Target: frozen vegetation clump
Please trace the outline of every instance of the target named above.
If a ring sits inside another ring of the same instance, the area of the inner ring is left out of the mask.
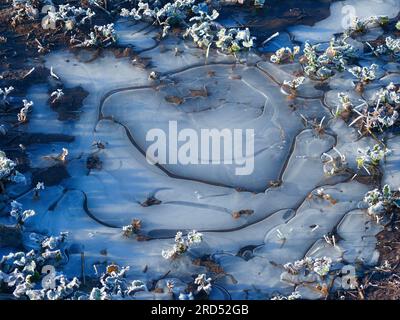
[[[51,281],[54,281],[54,288],[50,288],[37,290],[27,290],[25,294],[27,295],[30,300],[62,300],[72,298],[74,294],[80,285],[80,281],[75,277],[70,281],[62,274],[53,277],[55,278]]]
[[[8,105],[7,97],[8,97],[10,93],[14,90],[14,88],[13,86],[9,86],[9,87],[0,88],[0,94],[1,100],[0,102],[2,106],[4,106]]]
[[[400,206],[400,202],[398,192],[393,192],[389,185],[384,185],[382,190],[377,189],[367,192],[364,198],[364,202],[368,205],[367,213],[372,217],[379,223],[387,223],[390,218],[393,214]]]
[[[384,52],[391,55],[396,58],[399,58],[400,56],[400,39],[393,39],[393,38],[389,36],[390,37],[386,37],[385,42],[386,48],[382,51]]]
[[[386,129],[393,126],[397,121],[399,117],[400,97],[399,87],[391,83],[389,85],[375,93],[373,100],[370,102],[364,102],[359,106],[353,109],[358,116],[351,122],[350,126],[351,126],[357,123],[362,132],[366,132],[371,133],[373,129],[382,132]]]
[[[354,106],[352,103],[348,94],[341,92],[339,93],[338,94],[338,98],[340,103],[337,107],[335,112],[335,116],[337,117],[342,116],[342,118],[345,113],[347,117],[350,113],[351,113]]]
[[[153,21],[163,27],[162,37],[166,36],[171,28],[176,27],[185,28],[184,37],[190,36],[198,47],[203,48],[208,50],[213,44],[219,49],[224,52],[231,53],[235,53],[242,50],[247,50],[253,47],[255,38],[250,35],[249,29],[232,28],[226,29],[216,21],[219,15],[218,11],[211,7],[213,6],[204,2],[197,3],[197,0],[176,0],[172,2],[159,2],[161,1],[144,2],[140,1],[136,7],[130,10],[125,8],[121,10],[121,16],[132,18],[136,20]]]
[[[23,225],[26,220],[35,215],[35,211],[33,210],[23,210],[22,204],[21,204],[15,200],[11,202],[11,207],[10,216],[14,218],[16,222],[16,226],[20,228],[22,228]]]
[[[40,198],[40,190],[44,190],[45,188],[45,186],[43,182],[37,182],[37,183],[33,191],[34,191],[33,199],[34,198],[36,200]]]
[[[142,281],[136,280],[130,281],[126,279],[126,275],[129,270],[129,267],[123,267],[121,268],[115,264],[107,266],[106,271],[100,278],[101,287],[99,288],[97,287],[92,289],[89,296],[81,296],[80,299],[99,300],[122,300],[131,299],[136,292],[141,291],[148,291],[147,287]]]
[[[121,9],[121,16],[126,17],[132,17],[136,20],[153,21],[163,27],[163,36],[166,35],[171,27],[183,27],[187,26],[186,20],[195,13],[208,10],[207,5],[201,6],[195,6],[195,0],[176,0],[172,2],[152,1],[144,2],[140,0],[136,7],[130,10],[126,9]]]
[[[225,52],[234,53],[242,50],[243,49],[250,49],[254,44],[253,42],[255,38],[250,36],[250,32],[248,28],[241,30],[237,28],[233,28],[227,29],[223,28],[219,30],[217,35],[216,46],[218,48]]]
[[[21,298],[26,297],[32,300],[57,300],[70,298],[80,284],[79,280],[75,278],[70,282],[62,273],[56,272],[55,267],[62,262],[63,250],[63,245],[66,239],[66,234],[61,232],[60,236],[54,237],[46,237],[36,234],[29,235],[33,241],[37,241],[39,245],[37,250],[32,250],[26,253],[22,252],[11,253],[3,257],[0,261],[0,287],[3,287],[6,293],[10,291],[17,298]],[[49,275],[46,273],[52,271]]]
[[[51,104],[52,103],[53,104],[57,101],[61,99],[64,95],[64,93],[62,89],[58,89],[54,91],[50,94],[50,98],[52,98]]]
[[[355,17],[352,21],[350,26],[349,27],[345,32],[346,35],[351,36],[355,36],[366,33],[368,30],[375,27],[387,25],[389,23],[389,19],[388,16],[372,16],[362,20],[358,17]]]
[[[304,72],[311,78],[314,78],[318,80],[325,80],[335,74],[335,71],[343,72],[345,69],[349,59],[355,58],[355,50],[353,46],[346,42],[347,37],[341,37],[333,38],[330,42],[329,47],[324,51],[319,50],[320,44],[312,45],[306,41],[303,52],[303,56],[300,60],[304,68]]]
[[[101,286],[93,288],[89,294],[79,291],[80,281],[75,276],[70,282],[62,272],[56,272],[56,267],[60,267],[67,261],[64,251],[64,247],[67,237],[67,233],[62,233],[58,236],[43,237],[45,236],[31,233],[30,237],[32,241],[38,244],[37,248],[26,253],[22,252],[11,253],[3,257],[0,261],[0,292],[6,293],[10,292],[17,298],[27,298],[31,300],[55,300],[72,299],[83,300],[87,299],[94,300],[111,300],[130,299],[138,291],[148,291],[146,285],[141,281],[135,280],[129,282],[126,278],[126,274],[130,267],[120,268],[116,265],[110,265],[106,268],[106,272],[99,279]]]
[[[210,16],[207,13],[200,10],[198,13],[199,15],[191,18],[189,22],[194,22],[185,32],[184,36],[190,35],[195,43],[200,47],[209,49],[214,42],[216,47],[217,48],[224,52],[234,54],[240,51],[249,49],[253,47],[255,38],[251,36],[248,28],[243,29],[233,28],[226,29],[219,24],[215,22],[219,14],[215,9]]]
[[[296,46],[292,49],[288,47],[285,48],[283,47],[279,49],[270,57],[270,61],[275,64],[280,64],[289,62],[293,62],[296,56],[297,55],[298,55],[300,51],[300,46]]]
[[[390,36],[389,36],[385,38],[385,43],[377,46],[378,47],[373,47],[369,42],[365,42],[369,47],[374,55],[378,56],[378,57],[382,55],[386,55],[394,59],[398,59],[400,56],[400,39],[395,39]]]
[[[71,43],[73,44],[79,42],[73,46],[78,47],[101,47],[103,48],[108,47],[116,42],[117,38],[113,23],[108,24],[100,26],[95,25],[89,35],[90,36],[83,41],[77,40],[79,39],[71,38]]]
[[[36,19],[39,15],[39,11],[38,9],[34,7],[33,3],[29,0],[13,0],[13,15],[11,18],[11,25],[14,27],[25,22],[26,21],[32,21]]]
[[[370,65],[372,66],[366,67],[355,66],[353,67],[348,69],[348,70],[353,76],[357,78],[359,82],[358,85],[357,89],[358,91],[362,91],[362,87],[376,79],[376,72],[378,68],[379,67],[375,64]]]
[[[329,280],[328,277],[331,271],[332,267],[332,259],[328,257],[316,258],[307,257],[301,260],[298,260],[292,263],[287,263],[282,267],[286,270],[281,274],[281,280],[295,285],[303,285],[312,286],[323,295],[327,295],[328,293]],[[295,294],[295,298],[299,295]]]
[[[188,233],[187,236],[183,236],[182,232],[177,232],[176,236],[175,237],[175,242],[174,246],[170,249],[166,250],[162,250],[162,256],[166,259],[174,259],[182,255],[188,251],[192,246],[198,244],[202,242],[203,238],[202,234],[194,230]]]
[[[294,263],[288,262],[283,266],[287,273],[293,275],[302,275],[306,277],[313,277],[315,274],[319,277],[325,277],[329,272],[331,268],[332,263],[331,259],[327,257],[319,258],[314,259],[310,257],[303,258],[305,259],[295,261]]]
[[[336,174],[344,173],[347,169],[347,164],[345,155],[341,153],[338,149],[334,147],[333,150],[335,151],[335,155],[333,156],[329,154],[325,153],[322,154],[321,159],[323,163],[323,167],[324,173],[328,176],[332,176]]]
[[[205,49],[207,49],[211,46],[213,42],[215,37],[215,33],[216,33],[218,29],[218,24],[214,21],[219,17],[218,11],[214,10],[210,16],[207,12],[199,11],[199,15],[191,18],[190,20],[194,24],[187,28],[183,36],[185,37],[190,36],[198,47]]]
[[[369,175],[371,174],[371,170],[378,167],[380,163],[380,161],[387,155],[392,151],[386,148],[382,148],[380,145],[376,144],[372,148],[368,147],[364,149],[358,149],[358,155],[356,159],[358,169],[364,168],[364,169]]]
[[[25,99],[23,99],[23,106],[20,110],[20,111],[17,116],[18,120],[20,123],[24,123],[28,121],[28,113],[30,109],[33,105],[34,104],[33,101],[29,101]]]
[[[205,274],[199,274],[194,281],[194,283],[198,286],[196,290],[197,293],[204,291],[208,296],[211,292],[212,288],[211,282],[212,280],[211,278],[207,278]]]
[[[96,14],[89,8],[76,7],[67,3],[58,6],[57,10],[53,9],[48,11],[47,15],[43,21],[43,27],[46,28],[56,27],[60,23],[67,30],[73,30],[77,26],[79,26],[91,21],[91,18]]]
[[[47,7],[46,15],[42,18],[41,25],[44,29],[49,29],[56,30],[60,28],[66,31],[72,31],[79,27],[91,22],[92,17],[95,16],[95,12],[90,8],[85,8],[73,6],[68,3],[64,4],[54,5],[51,3],[52,6]],[[11,21],[11,25],[14,27],[27,21],[33,21],[39,19],[39,9],[45,10],[46,3],[39,1],[21,0],[23,1],[13,1],[14,12]],[[42,8],[38,7],[43,4]]]
[[[123,236],[127,238],[131,238],[131,237],[139,232],[141,228],[141,220],[135,219],[134,218],[130,224],[122,227]]]
[[[0,193],[6,192],[5,191],[4,183],[8,182],[23,183],[26,181],[24,176],[15,169],[16,165],[16,163],[8,158],[4,152],[0,150]]]
[[[290,97],[294,98],[297,94],[297,89],[304,83],[305,79],[305,77],[299,76],[301,77],[297,77],[292,80],[284,80],[282,87],[282,88]]]

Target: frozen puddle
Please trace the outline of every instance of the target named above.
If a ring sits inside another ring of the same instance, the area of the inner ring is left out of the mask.
[[[232,164],[210,164],[217,160],[213,158],[204,158],[203,154],[188,155],[188,159],[195,164],[164,165],[166,170],[176,176],[249,190],[264,191],[270,182],[280,179],[280,173],[287,157],[295,136],[303,127],[300,117],[288,107],[290,102],[280,91],[280,87],[255,67],[209,65],[189,69],[183,72],[171,75],[165,80],[166,84],[153,88],[123,90],[107,98],[102,106],[103,117],[112,119],[126,127],[140,149],[144,152],[154,141],[146,141],[146,134],[152,129],[161,129],[170,136],[174,134],[171,122],[177,121],[177,130],[190,129],[196,131],[199,138],[191,140],[191,144],[201,143],[201,129],[206,128],[219,130],[230,129],[240,130],[242,141],[246,141],[245,132],[250,129],[255,130],[249,138],[254,140],[254,150],[239,150],[239,156],[232,150],[229,160]],[[253,173],[245,175],[237,175],[236,164],[243,164],[241,170],[245,173],[254,167]],[[254,163],[248,163],[246,168],[246,160],[254,157]],[[188,142],[178,141],[178,149]],[[175,141],[167,141],[167,151]],[[228,143],[235,137],[230,136],[224,142]],[[316,111],[315,116],[323,118]],[[172,96],[178,101],[170,101]]]
[[[50,166],[42,157],[59,152],[63,146],[69,149],[67,168],[70,177],[57,186],[47,187],[39,200],[33,200],[31,192],[22,194],[17,200],[38,213],[26,226],[27,230],[53,233],[69,231],[72,246],[70,260],[65,269],[68,275],[80,275],[79,251],[84,250],[87,266],[112,262],[131,266],[131,277],[151,281],[171,271],[169,276],[184,280],[196,273],[207,272],[204,266],[193,265],[188,256],[171,262],[162,258],[161,250],[171,246],[176,231],[195,229],[204,233],[204,242],[192,254],[198,257],[210,254],[226,272],[215,284],[227,290],[229,297],[267,299],[274,292],[288,294],[294,290],[294,285],[280,280],[282,264],[309,256],[315,257],[330,256],[336,261],[376,263],[375,242],[376,227],[366,228],[366,217],[360,213],[359,203],[370,187],[353,180],[346,174],[326,178],[320,155],[332,152],[334,145],[348,154],[348,159],[355,158],[352,150],[374,144],[370,139],[360,139],[342,120],[330,118],[336,91],[324,93],[310,80],[302,87],[297,98],[289,99],[281,91],[281,83],[300,69],[299,65],[275,66],[254,56],[250,65],[235,64],[233,58],[211,51],[206,64],[204,52],[171,37],[159,44],[147,34],[154,31],[149,26],[123,24],[118,27],[122,42],[139,49],[151,62],[151,69],[140,68],[126,58],[117,59],[110,53],[93,60],[85,50],[79,53],[57,52],[47,55],[46,66],[54,68],[64,86],[70,88],[80,86],[89,93],[76,121],[55,121],[56,115],[46,104],[48,88],[44,86],[33,87],[30,92],[36,103],[28,129],[33,132],[72,134],[76,139],[68,144],[36,145],[28,150],[33,167],[42,168]],[[145,134],[156,127],[168,132],[170,121],[177,121],[178,129],[186,128],[198,133],[202,129],[254,129],[254,150],[249,156],[254,156],[254,172],[250,175],[235,175],[235,166],[228,164],[209,164],[213,159],[197,157],[208,165],[151,165],[146,161],[145,152],[149,145]],[[149,241],[139,241],[122,237],[121,227],[130,223],[133,219],[142,219],[142,231]],[[335,230],[341,238],[335,247],[326,243],[323,237]],[[101,169],[87,169],[87,158],[97,156],[101,163]],[[336,201],[328,201],[315,195],[321,186]],[[312,124],[322,122],[326,133],[318,134]],[[149,80],[150,71],[158,71],[160,80]],[[158,199],[157,205],[144,206],[146,199]],[[246,209],[249,214],[234,218],[233,213]],[[45,119],[54,119],[54,126],[45,126]],[[101,142],[106,148],[97,149],[92,142]],[[304,297],[316,298],[315,294],[303,292]],[[156,298],[150,293],[140,298]],[[88,267],[87,275],[95,271]],[[218,288],[213,297],[219,297]]]

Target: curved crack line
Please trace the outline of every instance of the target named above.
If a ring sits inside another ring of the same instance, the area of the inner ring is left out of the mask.
[[[89,217],[98,223],[106,227],[117,229],[120,229],[120,227],[103,221],[101,220],[91,213],[88,207],[88,198],[86,192],[82,191],[84,190],[74,189],[69,189],[72,190],[76,190],[82,192],[82,193],[84,197],[83,205],[83,209],[87,215]]]
[[[331,233],[340,238],[336,240],[337,242],[338,247],[340,245],[338,244],[340,240],[345,241],[347,240],[345,239],[341,239],[340,235],[338,233],[338,227],[347,216],[347,215],[356,210],[357,210],[357,208],[346,211],[343,215],[342,215],[338,221],[331,229],[332,230]],[[305,252],[303,256],[303,258],[310,252],[312,248],[318,240],[323,239],[321,238],[313,242]],[[343,255],[345,252],[343,249],[342,256],[343,262],[347,262],[346,261],[343,257]],[[375,237],[376,240],[376,236],[372,236]],[[349,263],[347,264],[351,264],[353,263]],[[360,234],[362,233],[361,231]]]
[[[213,183],[205,180],[187,177],[182,176],[178,175],[172,173],[163,166],[158,163],[155,163],[154,166],[155,166],[163,172],[169,177],[175,179],[190,181],[201,183],[214,186],[233,189],[238,187],[232,186],[231,186],[219,183]],[[117,120],[113,119],[107,119],[122,126],[125,130],[127,136],[133,146],[146,158],[146,153],[137,143],[127,126]],[[244,190],[248,192],[253,192],[249,190],[248,190]]]
[[[106,100],[114,94],[125,91],[131,90],[148,89],[154,87],[151,85],[141,85],[115,89],[108,92],[101,99],[99,107],[99,115],[98,120],[106,119],[102,113],[102,109]],[[230,232],[246,228],[264,220],[276,213],[282,210],[297,210],[305,200],[309,193],[307,193],[299,203],[296,209],[294,208],[282,208],[271,213],[270,214],[248,224],[245,224],[239,227],[222,230],[202,230],[202,232]],[[298,136],[303,132],[311,129],[307,128],[301,130],[295,136],[292,142],[292,144],[285,162],[280,172],[279,176],[281,180],[286,171],[289,162],[292,157],[296,144]],[[137,150],[143,154],[145,154],[137,144],[130,132],[130,131],[125,125],[114,119],[110,120],[122,126],[125,130],[128,137]],[[209,185],[213,185],[209,182],[194,179],[179,177],[170,173],[160,166],[159,168],[172,178],[175,178],[203,183]],[[192,65],[192,66],[170,72],[163,74],[171,76],[196,68],[205,67],[202,65]],[[98,222],[104,225],[116,228],[118,227],[103,222],[94,216],[88,211],[93,218]],[[255,67],[272,79],[272,81],[278,84],[268,73],[261,69],[257,65]],[[170,201],[169,204],[189,205],[190,203]],[[298,98],[306,99],[321,100],[324,98],[324,94],[320,99],[316,98],[300,97]],[[210,65],[237,65],[230,63],[215,63]],[[87,196],[84,192],[86,204],[87,202]],[[229,212],[228,210],[222,208],[223,212]],[[158,238],[151,238],[154,239],[166,239],[163,237]],[[336,142],[336,136],[332,135]],[[228,186],[218,185],[217,186],[227,187]],[[219,211],[221,208],[216,207]],[[269,188],[262,192],[266,192]],[[316,188],[312,188],[311,191],[315,189]],[[210,207],[206,205],[205,207]],[[169,239],[170,237],[165,237]]]
[[[182,73],[193,69],[210,66],[230,66],[234,67],[240,63],[234,62],[208,62],[206,63],[196,63],[189,66],[186,66],[181,68],[175,69],[169,71],[161,72],[160,73],[161,76],[174,76],[180,73]]]
[[[348,214],[357,209],[352,209],[345,211],[338,220],[336,224],[335,223],[331,229],[333,233],[335,231],[337,230],[337,227],[340,223]],[[318,240],[322,239],[322,237],[319,237],[317,240],[313,241],[312,242],[307,248],[307,249],[303,251],[302,255],[303,257],[303,259],[315,244]],[[297,212],[306,199],[304,199],[304,200],[299,207],[295,210],[295,214],[282,225],[288,225],[294,218],[298,216],[298,214]],[[264,255],[254,255],[256,256],[268,259],[268,253]],[[303,238],[303,240],[307,240],[307,238]],[[273,230],[273,228],[268,232],[268,233]],[[286,242],[283,244],[284,245]]]
[[[145,152],[138,144],[127,126],[114,118],[105,117],[103,113],[103,108],[106,101],[113,95],[121,92],[138,90],[143,89],[150,89],[154,87],[153,85],[141,85],[137,86],[132,86],[114,89],[104,94],[100,101],[98,109],[98,121],[105,119],[109,120],[122,126],[125,130],[128,138],[136,149],[144,156],[146,156]],[[237,189],[239,186],[221,184],[194,178],[185,177],[174,174],[161,165],[156,162],[155,166],[166,174],[171,178],[184,180],[197,182],[220,187],[224,187],[233,189]],[[279,173],[278,180],[281,180],[292,154],[297,138],[304,130],[309,130],[306,128],[297,133],[293,138],[291,147],[287,155],[283,166]],[[174,71],[164,74],[170,76],[175,76],[180,73],[190,70],[205,67],[202,65],[193,65],[185,68],[184,70]],[[251,190],[240,188],[241,192],[246,192],[265,193],[271,187],[267,187],[261,191]],[[213,63],[207,65],[219,66],[226,66],[227,65],[236,66],[236,63]],[[258,89],[253,88],[258,92],[266,99],[265,103],[263,107],[263,113],[265,110],[266,104],[269,99],[267,96]],[[256,65],[255,68],[260,70],[264,73],[276,83],[279,84],[266,72],[265,72]],[[320,100],[317,98],[308,98],[314,100]],[[266,150],[260,150],[259,153],[260,153]],[[244,83],[248,85],[250,84]]]
[[[226,213],[231,214],[231,211],[226,208],[218,206],[205,204],[191,202],[185,201],[167,201],[162,203],[163,204],[169,204],[181,206],[185,206],[192,207],[209,209]]]

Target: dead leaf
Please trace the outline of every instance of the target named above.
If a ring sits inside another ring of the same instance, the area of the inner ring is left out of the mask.
[[[182,104],[184,101],[184,99],[177,96],[166,96],[165,99],[167,102],[172,103],[178,105]]]
[[[207,97],[208,95],[207,89],[205,86],[204,88],[199,90],[197,89],[190,89],[190,95],[193,97]]]

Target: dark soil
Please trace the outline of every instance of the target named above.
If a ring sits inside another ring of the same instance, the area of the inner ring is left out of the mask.
[[[88,92],[86,92],[81,86],[73,88],[67,89],[63,89],[64,96],[54,102],[54,98],[50,97],[51,91],[49,94],[49,103],[53,110],[58,113],[58,120],[62,121],[71,120],[79,120],[80,108],[82,107],[84,99],[88,96]]]
[[[19,247],[22,243],[22,236],[21,231],[17,229],[18,228],[5,226],[0,224],[0,248],[3,247]]]
[[[34,168],[32,170],[32,186],[34,186],[39,182],[44,182],[44,185],[49,187],[52,186],[59,185],[62,181],[63,180],[70,177],[70,176],[66,168],[63,164],[58,164],[60,165],[55,165],[51,167],[38,169]]]

